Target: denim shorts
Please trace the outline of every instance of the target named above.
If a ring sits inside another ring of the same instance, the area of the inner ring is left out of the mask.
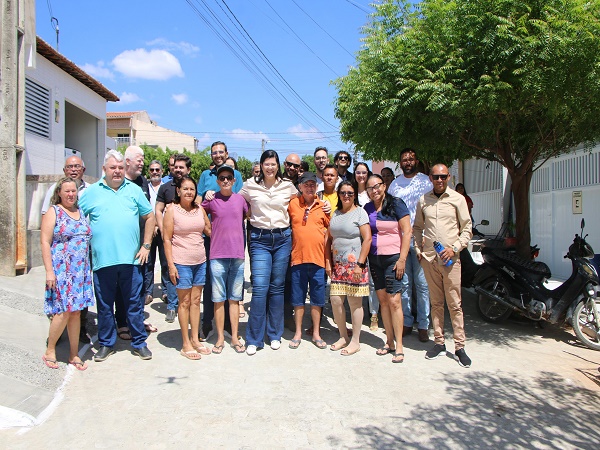
[[[310,285],[310,302],[311,306],[325,307],[325,269],[313,263],[304,263],[295,265],[290,268],[291,274],[291,303],[293,307],[304,306],[309,285]]]
[[[244,259],[230,258],[219,258],[210,260],[210,266],[212,286],[212,301],[215,303],[225,302],[226,300],[241,301],[243,298],[244,272]]]
[[[394,294],[401,293],[403,289],[402,279],[398,280],[394,270],[394,266],[399,258],[399,254],[385,255],[375,255],[369,254],[368,258],[369,262],[369,266],[375,290],[385,289],[388,294]],[[402,276],[405,277],[406,273]]]
[[[178,289],[190,289],[194,286],[204,286],[206,279],[206,262],[196,265],[182,265],[174,263],[179,275],[177,283],[175,287]]]

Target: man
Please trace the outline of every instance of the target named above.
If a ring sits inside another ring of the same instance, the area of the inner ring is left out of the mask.
[[[413,308],[413,285],[416,291],[416,301],[418,334],[420,342],[429,342],[428,334],[430,309],[429,292],[424,272],[418,259],[414,246],[414,239],[412,239],[410,248],[406,263],[405,270],[406,275],[403,279],[402,303],[404,318],[403,336],[411,335],[415,319]],[[409,211],[411,226],[414,224],[418,199],[433,188],[428,176],[417,171],[418,161],[415,150],[410,148],[404,148],[400,154],[400,164],[402,172],[391,184],[388,190],[393,196],[403,199]]]
[[[152,354],[146,343],[147,334],[144,325],[144,307],[141,292],[143,282],[140,265],[146,263],[155,222],[150,204],[141,189],[124,178],[124,157],[113,149],[105,155],[103,169],[106,176],[85,190],[79,201],[80,208],[89,219],[92,232],[92,250],[94,286],[97,303],[98,319],[98,340],[101,347],[94,357],[95,362],[104,361],[113,353],[117,335],[113,307],[117,290],[122,294],[127,312],[127,319],[131,333],[133,354],[144,360],[152,359]],[[142,240],[140,240],[140,219],[145,222],[145,232]]]
[[[85,165],[82,159],[77,156],[70,156],[65,161],[63,169],[63,174],[68,177],[81,181],[78,190],[78,194],[80,197],[82,193],[89,185],[82,179],[85,172]],[[87,334],[87,316],[88,308],[84,308],[80,314],[80,334],[79,338],[81,342],[90,342],[90,339]],[[43,215],[47,212],[50,206],[50,202],[56,186],[56,182],[50,186],[47,192],[42,206],[41,213]]]
[[[284,169],[283,178],[288,180],[292,182],[298,188],[298,179],[299,177],[298,172],[300,168],[301,160],[297,154],[293,153],[287,156],[284,162]]]
[[[312,327],[312,343],[320,349],[325,349],[327,345],[320,335],[320,327],[321,311],[325,304],[325,235],[330,222],[329,215],[323,211],[324,204],[316,195],[317,179],[314,173],[305,172],[298,181],[298,187],[302,195],[291,200],[288,209],[292,231],[291,278],[292,283],[291,303],[294,308],[295,320],[295,333],[289,344],[289,348],[296,349],[301,344],[302,326],[304,307],[308,288],[310,285],[310,296]],[[331,170],[337,176],[336,168],[330,169],[325,168],[324,180],[327,176],[327,170]],[[332,184],[336,183],[334,176]]]
[[[171,155],[169,159],[169,173],[161,179],[163,183],[167,183],[169,182],[173,179],[174,175],[174,171],[175,155]]]
[[[187,155],[181,154],[174,155],[173,176],[172,180],[162,185],[159,189],[157,195],[155,210],[156,221],[158,225],[159,233],[163,236],[163,217],[166,206],[174,201],[176,190],[176,183],[186,175],[189,175],[191,167],[191,160]],[[166,298],[167,306],[167,312],[164,320],[169,323],[173,323],[177,315],[178,303],[176,288],[171,281],[168,272],[168,267],[164,253],[164,248],[159,247],[159,257],[161,261],[161,277],[166,286],[167,292]],[[166,299],[163,293],[163,301]],[[162,264],[163,259],[166,264]]]
[[[155,233],[152,241],[151,248],[148,260],[143,293],[146,305],[150,304],[153,300],[154,275],[154,271],[156,260],[156,251],[158,250],[161,267],[161,282],[163,295],[167,295],[166,285],[165,280],[162,276],[162,267],[167,265],[166,259],[163,260],[164,255],[164,251],[162,247],[162,237],[158,229],[158,224],[155,227]],[[157,195],[159,190],[162,185],[163,167],[161,163],[157,160],[150,161],[148,172],[150,200],[152,210],[155,211]]]
[[[322,181],[323,171],[325,167],[329,162],[328,151],[326,147],[317,147],[314,152],[314,162],[316,169],[316,175],[318,182],[317,190],[322,190],[322,185],[321,187]]]
[[[255,163],[253,166],[252,175],[254,177],[258,177],[260,174],[260,165],[259,163]]]
[[[348,170],[351,164],[352,159],[349,153],[345,151],[338,151],[334,157],[334,163],[337,169],[338,175],[342,181],[353,181],[353,174]]]
[[[455,358],[462,367],[470,368],[471,362],[465,351],[464,319],[461,303],[461,265],[459,255],[460,251],[467,246],[472,236],[472,224],[465,198],[448,187],[449,171],[445,165],[437,164],[431,168],[430,179],[433,184],[433,190],[421,197],[417,204],[414,225],[415,249],[423,267],[429,288],[435,344],[426,354],[426,359],[435,359],[442,353],[446,353],[444,333],[444,298],[447,305],[452,323],[455,352]],[[434,241],[439,241],[445,249],[438,254],[434,248]],[[450,265],[444,265],[450,260],[454,262]]]
[[[213,168],[202,172],[198,185],[198,195],[204,200],[210,201],[214,199],[215,193],[220,190],[217,179],[217,173],[219,168],[224,165],[228,157],[227,145],[221,141],[216,141],[211,146],[211,156],[214,166]],[[203,309],[202,332],[206,339],[212,330],[212,321],[214,317],[214,309],[211,296],[212,291],[212,287],[210,265],[210,237],[205,237],[204,241],[206,252],[207,261],[206,268],[206,283],[203,292]],[[238,193],[241,189],[243,185],[242,176],[239,171],[234,170],[234,183],[232,189],[232,193]],[[225,329],[230,328],[226,315]]]
[[[338,197],[336,189],[338,177],[338,173],[336,167],[332,164],[327,164],[323,171],[323,190],[319,191],[317,194],[320,199],[328,202],[331,207],[331,216],[337,208],[338,201]]]

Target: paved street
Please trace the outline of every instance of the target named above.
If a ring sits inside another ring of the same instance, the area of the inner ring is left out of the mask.
[[[600,381],[597,370],[600,365],[600,353],[582,347],[569,332],[554,327],[540,328],[529,322],[512,320],[500,326],[483,323],[476,314],[472,294],[464,291],[468,353],[474,361],[471,369],[464,369],[448,356],[430,362],[423,357],[430,344],[420,343],[415,335],[405,338],[405,364],[391,364],[391,357],[377,357],[374,350],[384,343],[382,329],[373,334],[363,327],[361,352],[348,358],[329,350],[319,350],[306,339],[296,351],[286,347],[293,334],[287,329],[281,350],[264,349],[252,357],[237,354],[227,345],[221,355],[206,355],[199,361],[190,361],[179,355],[180,335],[177,323],[164,323],[165,305],[157,299],[147,308],[151,322],[160,329],[147,340],[155,358],[145,362],[131,354],[125,341],[118,341],[117,353],[101,364],[90,361],[87,372],[77,372],[63,364],[58,371],[47,369],[41,361],[47,329],[47,319],[40,315],[44,272],[37,269],[24,277],[0,279],[0,426],[14,426],[0,431],[0,448],[166,448],[187,446],[193,448],[515,448],[597,448],[600,436]],[[336,337],[329,307],[323,337],[330,344]],[[66,361],[66,338],[60,344],[59,360]],[[85,360],[93,356],[92,350],[86,351]]]

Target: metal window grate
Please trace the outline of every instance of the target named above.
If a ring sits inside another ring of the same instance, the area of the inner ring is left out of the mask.
[[[50,138],[50,121],[51,115],[50,90],[44,87],[28,78],[25,79],[25,130],[42,137]]]
[[[499,163],[480,159],[472,159],[464,162],[464,172],[465,188],[469,194],[476,193],[500,190],[502,188],[503,168]]]
[[[553,167],[553,189],[558,190],[600,184],[600,153],[589,153],[573,157],[560,161],[554,162]]]
[[[531,192],[534,193],[546,192],[550,191],[550,167],[544,167],[535,171],[532,178],[531,188]]]

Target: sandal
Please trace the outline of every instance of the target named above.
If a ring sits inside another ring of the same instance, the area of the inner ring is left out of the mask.
[[[52,369],[58,369],[59,367],[56,359],[50,359],[43,355],[42,358],[46,366]]]
[[[326,349],[327,347],[327,345],[325,341],[321,339],[316,339],[318,340],[312,340],[312,342],[317,348],[322,349]]]
[[[246,350],[245,346],[242,344],[232,344],[231,346],[236,352],[237,353],[244,353]]]
[[[152,333],[157,332],[158,330],[158,328],[149,323],[144,323],[145,329],[147,332]]]
[[[392,362],[395,363],[403,363],[404,361],[404,353],[398,353],[394,352],[393,355]],[[395,359],[399,357],[403,358],[399,360],[397,359]]]
[[[301,339],[291,339],[289,345],[287,346],[291,349],[296,349],[300,346],[301,342]]]
[[[350,351],[346,348],[345,348],[341,350],[340,354],[344,356],[350,356],[360,351],[360,349],[362,348],[358,347],[354,350]]]
[[[224,348],[224,344],[220,344],[222,345],[217,345],[213,346],[212,351],[213,354],[221,354]]]
[[[195,347],[195,350],[199,353],[203,355],[209,355],[211,352],[212,351],[208,348],[202,345],[198,347]]]
[[[379,356],[384,356],[391,353],[394,354],[395,354],[396,349],[393,349],[389,347],[384,347],[377,350],[376,353]]]
[[[132,340],[132,337],[128,328],[129,327],[122,327],[117,329],[117,334],[120,339],[125,340]]]
[[[81,371],[85,371],[88,367],[87,363],[80,361],[69,361],[69,364],[74,366],[77,370]]]
[[[196,350],[186,351],[181,350],[180,353],[181,355],[190,360],[199,360],[201,359],[201,355]]]

